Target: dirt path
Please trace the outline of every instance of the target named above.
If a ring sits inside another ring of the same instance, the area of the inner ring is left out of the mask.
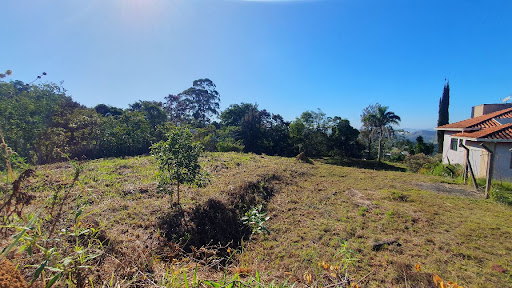
[[[442,183],[426,183],[422,182],[416,184],[416,187],[422,190],[432,191],[432,192],[449,195],[453,195],[465,197],[478,198],[484,198],[484,195],[481,191],[477,192],[472,188],[468,186],[464,186],[452,184]]]

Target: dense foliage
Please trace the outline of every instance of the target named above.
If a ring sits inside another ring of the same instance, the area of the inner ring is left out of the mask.
[[[369,106],[363,112],[363,128],[361,132],[353,127],[348,120],[339,116],[329,117],[320,110],[304,112],[292,122],[286,121],[282,116],[261,108],[256,104],[247,103],[233,104],[223,111],[219,110],[220,95],[211,79],[198,79],[191,87],[176,95],[169,95],[162,101],[137,101],[124,109],[101,103],[90,109],[74,101],[60,84],[48,83],[28,84],[21,81],[0,82],[0,125],[7,144],[29,163],[38,164],[50,163],[70,158],[87,159],[141,155],[149,153],[152,145],[166,139],[166,135],[172,127],[189,127],[195,142],[200,142],[206,151],[229,151],[286,156],[294,156],[301,153],[308,157],[330,156],[360,158],[364,147],[368,147],[366,157],[371,158],[372,145],[378,142],[379,160],[383,150],[391,151],[391,141],[383,141],[394,133],[390,125],[398,123],[399,117],[379,104]],[[416,152],[430,154],[422,145]]]

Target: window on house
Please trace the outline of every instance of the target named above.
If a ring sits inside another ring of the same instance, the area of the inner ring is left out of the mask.
[[[450,150],[457,151],[458,143],[459,143],[457,138],[452,138],[451,141]]]
[[[511,156],[510,167],[512,170],[512,152],[511,150]]]

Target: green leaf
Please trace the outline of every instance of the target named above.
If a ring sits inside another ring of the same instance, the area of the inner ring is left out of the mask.
[[[186,271],[183,271],[183,275],[185,287],[188,288],[189,288],[187,277]]]
[[[53,286],[57,280],[61,277],[62,273],[60,273],[56,274],[46,285],[45,288],[49,288]]]
[[[31,281],[31,284],[38,278],[43,271],[47,264],[48,264],[48,260],[46,260],[41,263],[41,264],[36,270]]]
[[[61,260],[63,261],[61,261],[64,266],[68,266],[69,264],[73,262],[73,261],[72,257],[67,257],[63,259]]]
[[[51,271],[54,272],[61,272],[65,271],[61,269],[60,268],[48,266],[47,268],[46,266],[46,269]]]
[[[101,255],[103,253],[98,253],[100,254],[90,254],[86,257],[85,257],[83,261],[84,263],[97,257]]]
[[[79,218],[83,211],[83,209],[79,209],[76,213],[75,218],[75,223],[78,218]]]
[[[203,283],[206,285],[212,286],[213,287],[218,288],[222,287],[222,285],[216,282],[210,281],[204,281]]]
[[[26,232],[29,229],[25,230],[25,229],[22,231],[16,236],[15,237],[14,241],[8,246],[4,248],[0,254],[0,259],[10,252],[14,246],[18,245],[17,244]]]

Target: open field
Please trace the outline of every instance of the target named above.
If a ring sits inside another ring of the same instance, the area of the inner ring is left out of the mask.
[[[24,211],[34,213],[44,207],[41,216],[54,215],[42,221],[42,228],[50,229],[53,219],[57,219],[57,232],[73,226],[76,206],[85,207],[80,225],[99,228],[98,239],[102,240],[104,253],[94,261],[86,276],[97,287],[152,287],[157,286],[180,287],[183,283],[183,270],[191,280],[195,273],[198,279],[219,281],[237,273],[247,274],[245,279],[255,279],[257,271],[264,283],[296,283],[295,287],[305,287],[310,274],[310,285],[324,287],[337,282],[330,275],[334,270],[324,270],[324,266],[347,265],[347,276],[361,287],[433,287],[432,276],[436,274],[465,287],[512,287],[512,207],[487,200],[448,179],[396,171],[396,167],[363,165],[358,168],[323,163],[336,161],[316,161],[312,164],[299,163],[295,159],[235,153],[211,153],[202,159],[203,167],[210,173],[211,183],[203,188],[183,187],[181,198],[183,210],[173,206],[170,195],[160,192],[155,179],[156,165],[151,157],[86,161],[78,182],[71,187],[74,171],[69,162],[37,167],[36,176],[27,180],[23,189],[37,196]],[[265,224],[270,232],[250,236],[244,228],[235,231],[227,226],[239,220],[229,218],[250,205],[261,204],[270,218]],[[208,259],[209,249],[199,250],[190,247],[190,243],[210,243],[213,238],[226,245],[213,252],[227,260],[216,262]],[[25,264],[38,264],[34,257],[11,253],[12,262],[18,265],[28,281],[35,269]],[[196,234],[185,234],[189,238],[179,237],[183,231],[170,227],[175,223],[194,220]],[[10,241],[2,235],[1,247]],[[231,243],[225,243],[227,236],[235,238]],[[169,243],[173,239],[183,246]],[[66,245],[52,241],[49,245]],[[210,239],[196,239],[207,235]],[[414,267],[420,265],[420,272]]]

